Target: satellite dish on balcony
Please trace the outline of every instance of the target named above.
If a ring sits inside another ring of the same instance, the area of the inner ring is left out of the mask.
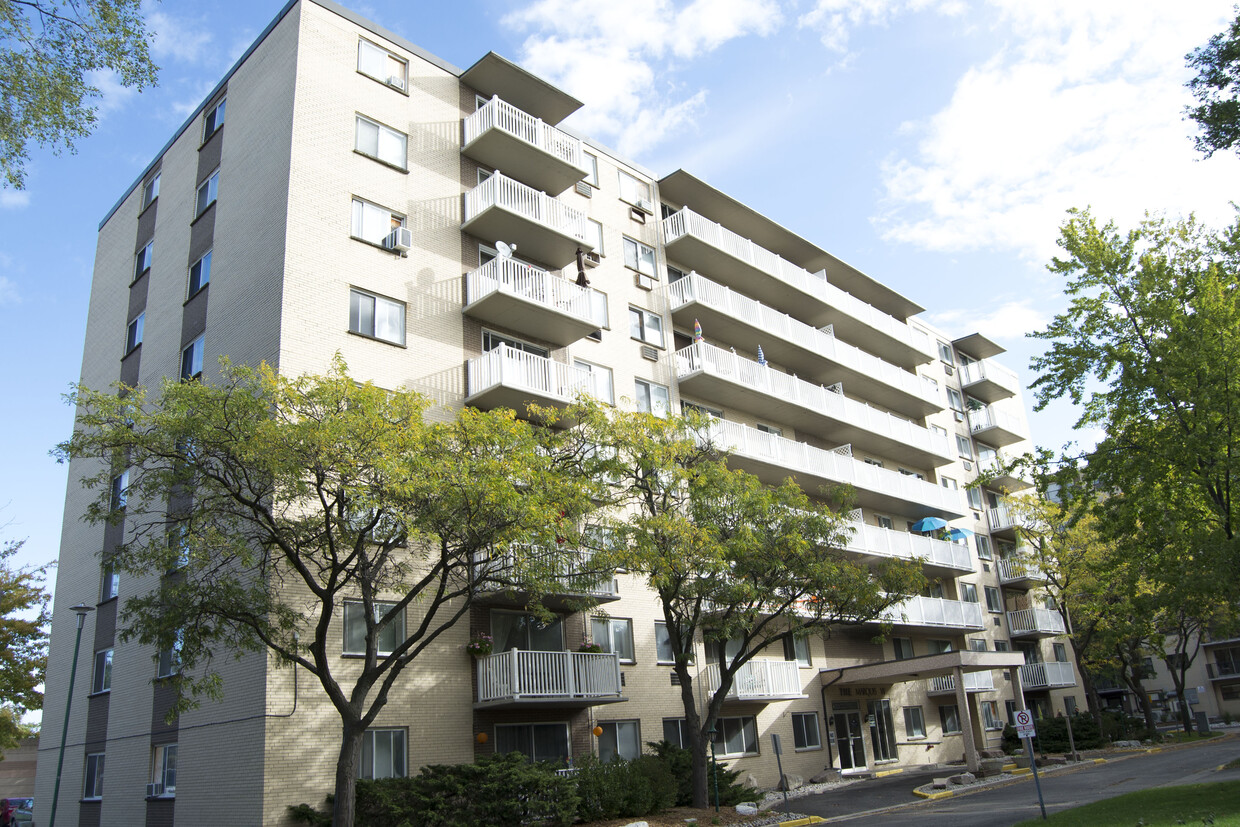
[[[512,257],[513,254],[517,248],[517,244],[509,244],[498,240],[495,245],[499,257],[507,259]]]

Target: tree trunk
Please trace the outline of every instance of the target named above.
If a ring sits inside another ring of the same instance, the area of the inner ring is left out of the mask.
[[[706,739],[701,735],[699,731],[691,745],[692,767],[691,779],[692,783],[693,806],[697,808],[705,808],[710,806],[710,788],[709,767],[707,758],[708,746]]]
[[[358,774],[365,728],[359,725],[351,726],[346,722],[344,729],[336,771],[332,827],[352,827],[355,823],[356,781]]]
[[[1185,676],[1180,670],[1172,668],[1168,665],[1179,702],[1179,716],[1185,732],[1190,734],[1193,730],[1193,727],[1186,694],[1185,685]]]
[[[682,703],[685,715],[685,727],[690,739],[689,748],[691,755],[691,784],[692,806],[700,808],[708,806],[708,777],[706,756],[708,745],[697,710],[693,679],[686,665],[677,663],[675,671],[680,679]]]

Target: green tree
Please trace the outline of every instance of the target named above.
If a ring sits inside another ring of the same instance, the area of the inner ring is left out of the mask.
[[[74,150],[75,140],[90,135],[96,120],[97,101],[103,93],[92,81],[92,72],[110,71],[122,86],[142,89],[157,82],[157,69],[149,55],[150,34],[146,30],[139,0],[0,0],[0,89],[5,90],[0,100],[0,166],[6,186],[22,189],[30,142]]]
[[[679,682],[692,761],[693,806],[708,805],[707,754],[709,736],[738,673],[764,649],[813,634],[827,634],[833,624],[871,622],[925,584],[917,564],[893,562],[870,568],[842,552],[850,530],[840,514],[811,499],[792,481],[769,488],[752,475],[727,468],[726,456],[710,444],[708,419],[672,417],[581,407],[569,414],[580,425],[574,433],[600,462],[599,474],[611,484],[610,559],[628,571],[643,575],[658,597]],[[697,667],[694,654],[697,640],[705,642],[708,663]]]
[[[592,505],[589,488],[577,484],[552,444],[554,433],[514,418],[511,412],[462,411],[446,422],[427,421],[428,400],[412,392],[386,390],[353,381],[339,359],[328,376],[285,378],[268,367],[236,367],[223,360],[219,383],[165,381],[154,399],[142,387],[115,392],[77,388],[78,422],[73,436],[58,454],[90,468],[82,483],[101,492],[87,516],[96,521],[124,521],[129,539],[110,562],[123,571],[161,580],[158,589],[129,598],[122,609],[122,637],[178,653],[182,709],[223,691],[214,658],[242,651],[269,651],[277,661],[313,674],[340,717],[343,732],[335,779],[334,825],[354,824],[355,784],[363,737],[407,667],[468,613],[475,593],[515,569],[535,604],[577,540],[568,528]],[[358,644],[362,657],[341,661],[337,634],[330,634],[348,599],[358,610],[366,632]],[[558,544],[547,530],[575,542]]]
[[[1238,8],[1238,14],[1225,31],[1216,34],[1204,45],[1186,55],[1187,65],[1198,73],[1187,85],[1199,103],[1185,108],[1186,115],[1198,124],[1202,131],[1194,139],[1196,148],[1208,157],[1217,151],[1235,148],[1240,137],[1240,12]]]
[[[19,722],[25,711],[41,709],[43,696],[39,688],[43,683],[47,652],[48,596],[44,584],[47,567],[16,566],[12,559],[23,545],[25,540],[9,540],[0,545],[0,700],[0,752],[15,746],[28,734],[28,728]]]

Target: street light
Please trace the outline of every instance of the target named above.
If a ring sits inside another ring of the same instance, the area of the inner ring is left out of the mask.
[[[718,768],[715,750],[715,740],[716,730],[713,722],[710,729],[707,733],[709,740],[714,782],[716,812],[720,811],[720,804],[718,780]]]
[[[54,827],[58,796],[61,780],[67,736],[80,643],[85,618],[94,608],[84,604],[79,604],[70,608],[77,614],[77,628],[74,653],[69,682],[67,700],[61,739],[56,777],[49,820],[49,827]]]

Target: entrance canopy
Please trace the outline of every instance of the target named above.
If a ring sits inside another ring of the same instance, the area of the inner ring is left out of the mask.
[[[1018,668],[1026,662],[1022,652],[985,652],[966,650],[920,656],[906,659],[842,668],[824,668],[819,671],[823,686],[859,684],[890,684],[954,674],[956,667],[963,672],[971,672]]]

